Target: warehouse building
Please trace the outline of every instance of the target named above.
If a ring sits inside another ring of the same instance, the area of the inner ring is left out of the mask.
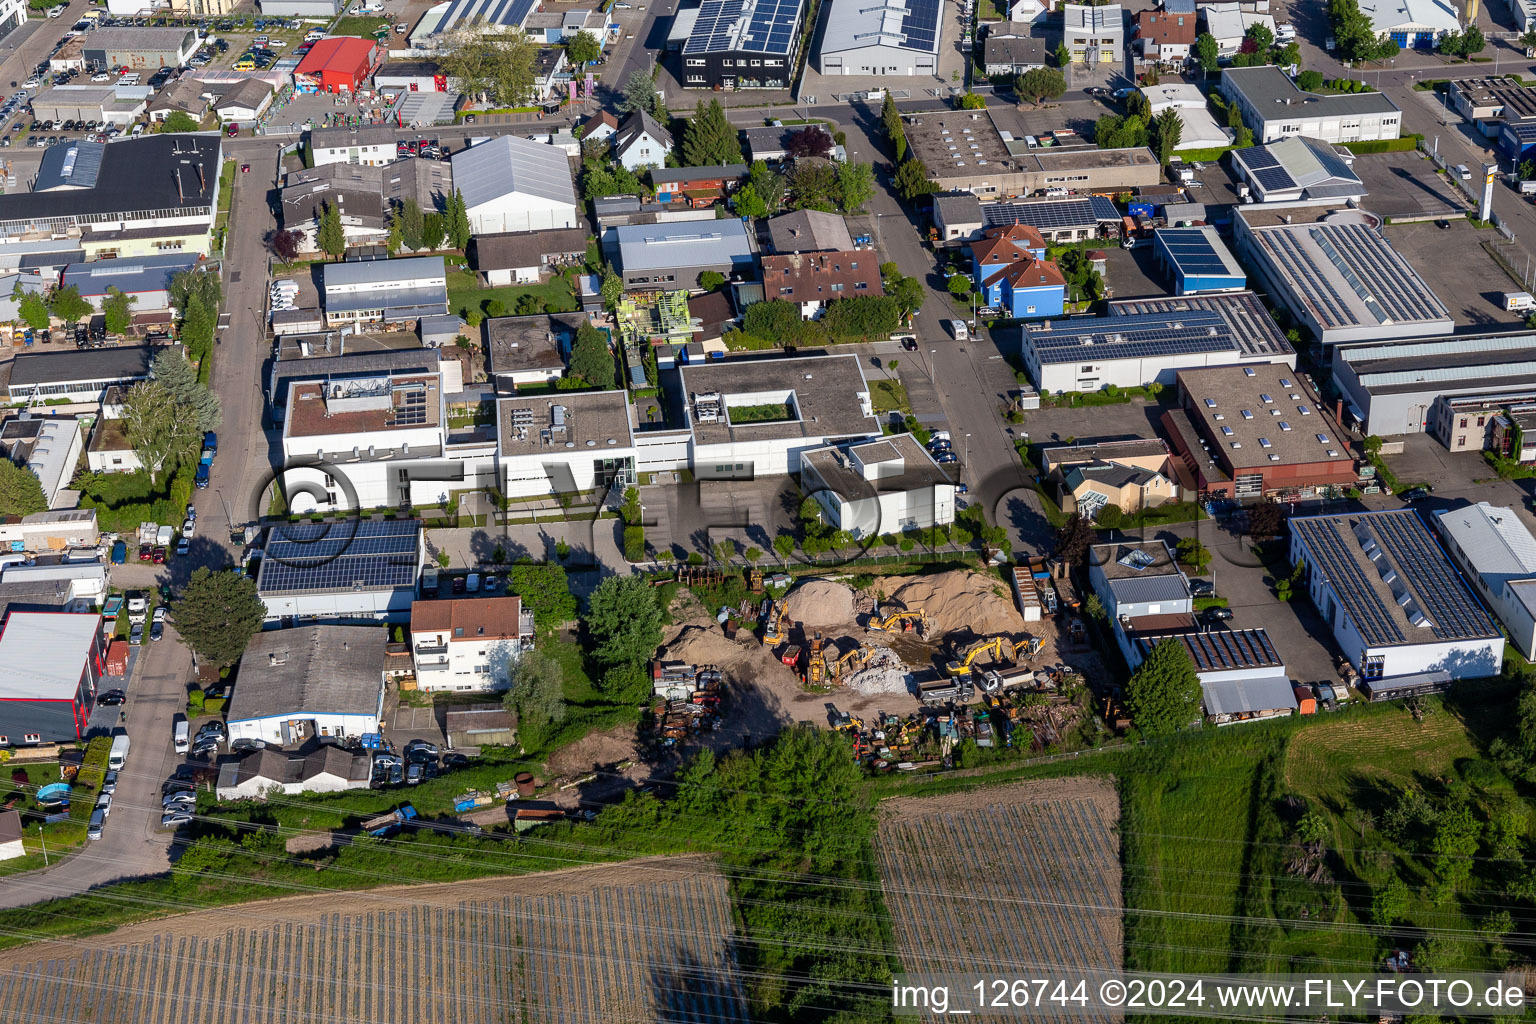
[[[48,509],[74,509],[79,503],[79,492],[68,489],[76,473],[83,442],[80,420],[70,417],[49,416],[43,417],[24,412],[0,422],[0,449],[10,461],[31,471],[40,483]]]
[[[1278,305],[1285,307],[1328,349],[1341,342],[1401,339],[1447,333],[1455,326],[1447,308],[1414,268],[1380,235],[1378,218],[1361,210],[1298,206],[1259,209],[1241,206],[1234,217],[1234,239],[1239,251]]]
[[[303,57],[294,73],[294,84],[297,92],[355,93],[364,88],[375,70],[383,61],[384,49],[372,41],[350,36],[329,36],[314,43],[309,52]]]
[[[943,3],[938,0],[830,0],[827,13],[823,20],[821,47],[817,55],[818,69],[823,75],[846,75],[892,77],[937,77]]]
[[[603,235],[603,247],[610,263],[617,267],[627,291],[651,291],[699,288],[699,275],[706,271],[717,271],[736,281],[749,281],[756,278],[756,233],[749,233],[739,218],[708,221],[626,225],[610,228]]]
[[[1180,121],[1181,129],[1175,151],[1230,146],[1235,134],[1232,129],[1217,123],[1210,110],[1204,93],[1195,85],[1179,82],[1144,86],[1142,90],[1154,115],[1168,109],[1175,110]]]
[[[1095,545],[1089,549],[1089,579],[1093,592],[1099,596],[1110,621],[1116,624],[1150,615],[1190,614],[1193,609],[1193,598],[1188,579],[1178,567],[1174,552],[1163,539],[1125,541]]]
[[[105,27],[89,32],[83,39],[82,54],[85,61],[103,67],[128,67],[134,69],[151,69],[182,66],[199,49],[196,29],[172,27]]]
[[[1503,661],[1504,637],[1414,509],[1398,510],[1290,518],[1291,543],[1287,563],[1307,565],[1307,590],[1347,659],[1360,674],[1359,687],[1372,701],[1443,689],[1456,679],[1497,676]]]
[[[109,387],[120,386],[125,387],[148,378],[155,349],[147,346],[115,346],[99,350],[69,350],[45,353],[22,353],[13,359],[7,387],[8,396],[13,402],[61,399],[74,403],[100,402]]]
[[[419,571],[425,560],[424,537],[421,520],[346,520],[338,522],[284,524],[269,531],[257,577],[257,591],[266,606],[268,622],[348,622],[406,621],[414,599]],[[382,668],[383,636],[378,636],[379,657]],[[333,558],[328,553],[339,548]]]
[[[0,748],[55,743],[71,743],[84,738],[105,662],[99,615],[36,611],[10,611],[0,629],[0,663],[8,668],[0,680]]]
[[[168,250],[207,254],[218,199],[221,140],[217,135],[159,134],[105,144],[80,141],[46,148],[31,192],[0,194],[0,239],[0,252],[16,244],[70,242],[90,259],[161,254]]]
[[[1434,521],[1444,545],[1472,587],[1505,627],[1512,642],[1528,660],[1536,653],[1536,540],[1514,510],[1482,502],[1434,514]]]
[[[681,52],[682,82],[686,88],[723,89],[783,89],[789,87],[797,61],[805,11],[805,0],[703,0]]]
[[[130,125],[146,112],[149,100],[155,90],[146,86],[90,85],[65,85],[45,89],[32,100],[32,116],[39,120],[104,122],[121,126]]]
[[[428,51],[437,47],[442,38],[460,30],[472,28],[484,32],[517,32],[523,29],[537,4],[535,0],[445,0],[430,7],[411,31],[408,37],[413,50]]]
[[[451,157],[454,186],[462,192],[472,228],[476,234],[573,228],[578,226],[577,200],[568,158],[559,148],[524,138],[502,135],[460,151]]]
[[[1369,192],[1352,168],[1353,155],[1322,140],[1300,136],[1292,136],[1271,143],[1232,151],[1233,169],[1247,186],[1257,203],[1317,204],[1335,206],[1363,199]]]
[[[1045,198],[981,204],[977,207],[981,228],[1010,224],[1023,224],[1035,228],[1046,241],[1058,243],[1090,240],[1108,236],[1119,228],[1122,218],[1112,199],[1106,196],[1092,195],[1067,198]],[[968,208],[963,216],[970,216]]]
[[[473,241],[475,269],[486,276],[488,285],[502,288],[517,283],[536,283],[554,270],[581,265],[589,237],[585,228],[562,229],[478,235]]]
[[[955,516],[955,481],[936,463],[932,455],[909,433],[807,451],[800,455],[801,490],[814,496],[825,512],[828,523],[862,541],[883,535],[952,524]]]
[[[1265,363],[1178,371],[1178,407],[1163,413],[1161,423],[1173,449],[1201,496],[1247,500],[1270,497],[1288,501],[1332,495],[1356,484],[1357,472],[1343,433],[1321,405],[1317,397],[1293,369],[1283,364]]]
[[[1247,285],[1246,274],[1222,241],[1212,225],[1194,227],[1157,229],[1154,236],[1154,250],[1159,262],[1173,277],[1175,295],[1244,290]]]
[[[385,634],[378,626],[309,625],[259,632],[252,637],[241,660],[239,685],[230,698],[227,719],[230,740],[255,739],[274,746],[297,747],[315,738],[355,738],[379,732],[384,693]]]
[[[1237,105],[1256,142],[1267,143],[1292,135],[1302,135],[1332,143],[1394,139],[1400,137],[1402,111],[1381,92],[1324,94],[1303,92],[1279,67],[1267,65],[1262,67],[1228,68],[1222,71],[1220,90],[1227,101]]]
[[[1476,411],[1484,400],[1500,403],[1504,396],[1536,390],[1536,337],[1525,331],[1337,346],[1332,356],[1332,375],[1345,400],[1348,414],[1366,433],[1387,436],[1429,431],[1453,451],[1481,449],[1485,431],[1475,423],[1475,417],[1491,413],[1488,407]],[[1461,422],[1473,416],[1471,427]],[[1473,408],[1464,409],[1462,399]]]
[[[102,260],[65,266],[59,281],[63,287],[76,287],[81,295],[99,312],[112,288],[132,297],[132,312],[136,314],[170,309],[169,287],[176,275],[195,269],[203,259],[197,255],[172,253],[164,255]]]
[[[1444,36],[1461,31],[1461,19],[1455,7],[1447,0],[1359,0],[1359,9],[1371,23],[1378,36],[1393,41],[1403,50],[1419,49],[1426,50],[1435,48]]]
[[[441,255],[325,264],[322,269],[322,295],[327,325],[379,322],[414,321],[426,316],[448,313],[445,266]]]

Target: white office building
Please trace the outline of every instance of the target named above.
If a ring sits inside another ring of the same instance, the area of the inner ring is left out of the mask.
[[[1528,660],[1536,650],[1536,540],[1514,510],[1482,502],[1434,514],[1435,524],[1446,548],[1476,592],[1504,625],[1512,642]]]
[[[952,524],[955,512],[955,480],[910,433],[806,451],[800,457],[801,490],[816,497],[832,527],[850,532],[856,540]]]

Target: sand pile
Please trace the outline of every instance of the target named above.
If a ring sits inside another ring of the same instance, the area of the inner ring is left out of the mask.
[[[863,668],[845,678],[846,688],[860,694],[869,695],[888,693],[907,693],[910,689],[908,684],[909,670],[899,657],[889,648],[875,647],[870,659]]]
[[[797,587],[785,598],[785,609],[791,619],[813,629],[850,623],[855,621],[854,590],[843,584],[820,580],[814,580]]]
[[[962,569],[932,576],[918,578],[896,590],[892,596],[895,603],[908,609],[922,609],[928,614],[930,627],[929,637],[964,630],[980,635],[1024,630],[1024,623],[1004,584],[996,577]]]

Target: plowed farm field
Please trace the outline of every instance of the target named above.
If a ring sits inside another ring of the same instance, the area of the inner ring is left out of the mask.
[[[524,877],[287,899],[188,914],[84,939],[25,946],[0,955],[0,1014],[4,1019],[99,1024],[531,1024],[626,1024],[744,1020],[748,1016],[734,955],[734,933],[726,883],[707,862],[689,859],[644,861]]]
[[[875,848],[886,904],[892,917],[900,963],[906,972],[1033,977],[1042,973],[1118,972],[1122,964],[1122,893],[1118,834],[1119,804],[1113,784],[1106,780],[1080,778],[1033,781],[949,796],[884,800]],[[1070,1013],[1053,1020],[1077,1020]],[[1103,1022],[1103,1016],[1080,1018]]]

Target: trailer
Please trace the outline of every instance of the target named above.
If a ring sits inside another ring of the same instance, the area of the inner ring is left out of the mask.
[[[372,818],[362,823],[361,828],[366,834],[378,838],[387,837],[417,818],[417,812],[412,804],[405,804],[397,810]]]

